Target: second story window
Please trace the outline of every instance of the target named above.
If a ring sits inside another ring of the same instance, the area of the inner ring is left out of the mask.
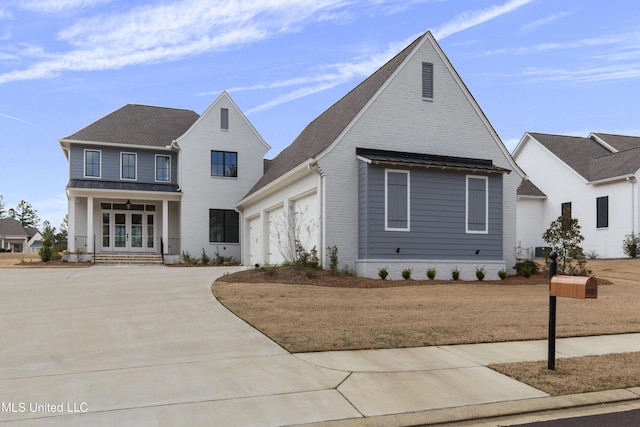
[[[92,177],[101,178],[101,152],[97,150],[84,150],[84,159],[85,163],[84,172],[85,177]]]
[[[237,152],[215,151],[211,151],[211,176],[230,177],[237,177],[238,166],[237,165]]]
[[[121,179],[126,180],[136,180],[136,164],[137,162],[135,153],[121,153]]]
[[[156,181],[165,181],[167,182],[171,180],[170,167],[170,156],[162,155],[156,155],[155,160],[156,158]]]

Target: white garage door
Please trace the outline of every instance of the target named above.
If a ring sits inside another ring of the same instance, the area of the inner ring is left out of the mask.
[[[259,216],[249,220],[248,224],[249,230],[249,260],[248,265],[252,266],[256,264],[262,264],[262,245],[261,247],[262,235],[261,237],[262,231],[260,226],[261,217]]]
[[[318,246],[318,234],[320,222],[318,214],[318,206],[316,193],[314,193],[294,201],[295,225],[295,235],[305,249],[308,251],[315,247],[319,254],[321,252]]]
[[[287,235],[288,235],[283,208],[281,207],[268,212],[266,220],[267,229],[264,231],[268,239],[268,256],[265,257],[265,262],[272,264],[280,264],[284,262],[285,258],[283,254],[285,254],[288,248],[287,241]]]

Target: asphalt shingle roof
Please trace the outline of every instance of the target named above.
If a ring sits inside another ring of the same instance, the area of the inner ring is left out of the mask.
[[[81,142],[113,143],[155,147],[165,147],[187,131],[200,116],[196,113],[190,110],[167,108],[132,104],[128,104],[91,124],[75,133],[62,139]]]
[[[25,229],[18,220],[13,219],[9,218],[2,218],[0,221],[0,236],[22,237],[29,237]]]
[[[590,138],[534,133],[528,133],[589,182],[619,177],[636,173],[640,168],[640,137],[594,133],[594,134],[619,152],[613,152],[598,142],[594,138]]]
[[[546,194],[543,192],[528,179],[523,179],[520,185],[517,190],[517,195],[520,196],[546,197]]]

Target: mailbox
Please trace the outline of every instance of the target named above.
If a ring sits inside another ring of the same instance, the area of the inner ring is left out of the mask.
[[[574,276],[556,275],[551,278],[550,285],[550,296],[566,297],[583,299],[588,298],[597,298],[597,282],[594,277],[582,276]]]

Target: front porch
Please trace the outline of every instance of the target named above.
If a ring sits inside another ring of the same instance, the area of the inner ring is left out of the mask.
[[[69,204],[69,226],[68,247],[70,254],[75,254],[77,259],[87,259],[88,255],[115,254],[154,254],[170,256],[178,256],[180,252],[180,194],[168,193],[126,194],[97,194],[87,195],[70,192],[68,196]]]

